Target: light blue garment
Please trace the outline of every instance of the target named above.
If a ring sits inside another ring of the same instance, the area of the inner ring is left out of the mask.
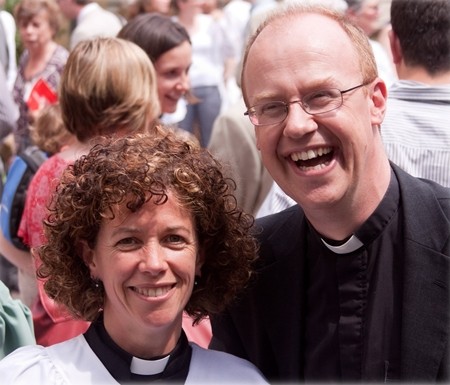
[[[21,346],[36,344],[33,327],[31,311],[20,300],[14,299],[11,296],[8,288],[0,280],[0,359]],[[0,383],[2,382],[0,374]]]

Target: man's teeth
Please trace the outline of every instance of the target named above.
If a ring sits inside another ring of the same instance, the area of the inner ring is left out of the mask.
[[[300,160],[304,160],[302,161],[313,159],[323,155],[325,155],[331,152],[333,148],[329,147],[324,147],[326,148],[320,148],[313,150],[311,149],[307,151],[298,152],[294,153],[291,154],[291,159],[295,162],[299,161]]]
[[[144,296],[151,297],[158,297],[166,294],[171,288],[171,286],[164,286],[166,287],[150,288],[134,288],[134,291]]]

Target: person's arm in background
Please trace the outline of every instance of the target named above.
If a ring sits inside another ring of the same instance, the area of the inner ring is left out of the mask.
[[[7,287],[0,280],[0,359],[1,359],[14,350],[25,345],[31,345],[36,343],[34,333],[31,311],[19,300],[12,298]]]
[[[7,85],[6,78],[3,68],[0,68],[0,133],[0,140],[2,140],[13,131],[17,120],[18,115],[18,111]]]

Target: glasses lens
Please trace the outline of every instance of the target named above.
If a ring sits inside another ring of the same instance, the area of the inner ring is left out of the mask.
[[[311,114],[318,114],[328,112],[335,109],[339,108],[342,104],[342,96],[340,90],[336,89],[326,89],[313,92],[304,96],[302,102],[305,111]]]
[[[249,114],[251,120],[254,125],[266,125],[275,124],[281,122],[286,117],[287,113],[287,106],[284,102],[278,101],[274,101],[269,103],[258,105],[253,107]]]

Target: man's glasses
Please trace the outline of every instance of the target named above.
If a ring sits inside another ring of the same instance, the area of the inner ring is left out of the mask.
[[[256,105],[248,109],[244,114],[248,116],[252,124],[257,126],[277,124],[283,122],[288,115],[290,105],[295,103],[299,104],[305,112],[311,115],[323,114],[339,108],[343,103],[343,94],[355,90],[368,84],[371,82],[365,82],[361,84],[345,90],[341,90],[334,88],[326,89],[315,91],[305,95],[299,100],[292,101],[287,103],[283,101],[272,101],[267,103]]]

